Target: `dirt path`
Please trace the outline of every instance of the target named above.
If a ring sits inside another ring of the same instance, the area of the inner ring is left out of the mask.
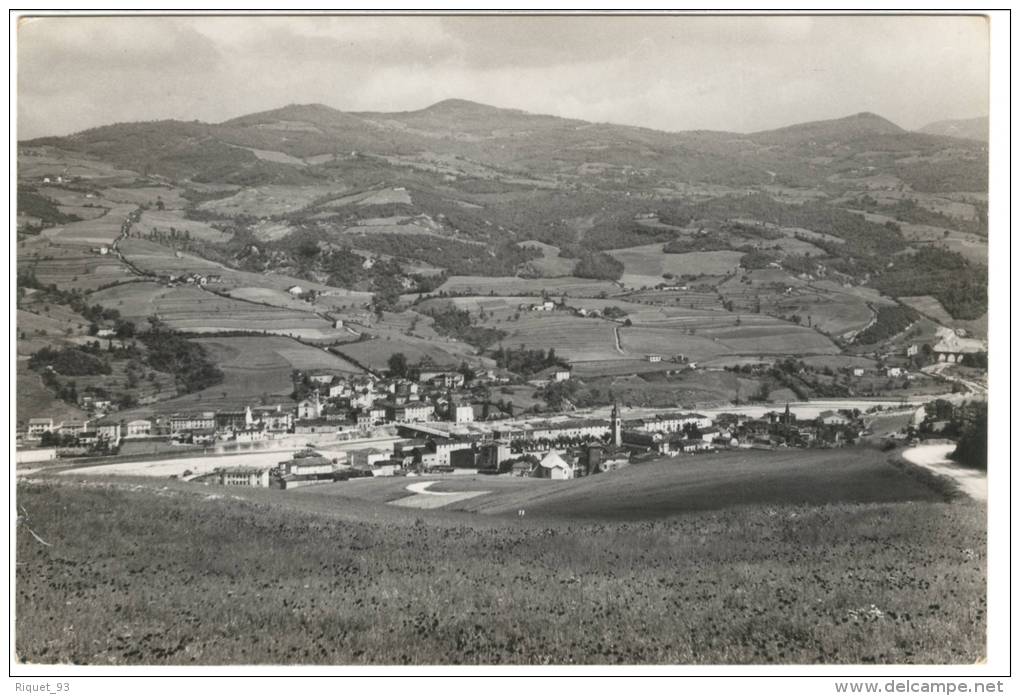
[[[436,481],[426,481],[407,485],[406,490],[410,491],[412,495],[391,502],[390,504],[395,506],[422,509],[431,509],[443,507],[460,501],[486,494],[490,491],[440,492],[435,492],[427,490]]]
[[[616,345],[616,350],[622,355],[626,355],[625,351],[623,350],[620,332],[620,327],[614,327],[614,333]]]
[[[948,455],[955,449],[955,444],[950,444],[938,444],[920,445],[906,450],[903,454],[904,458],[910,462],[926,468],[937,474],[947,476],[955,480],[958,484],[961,490],[974,499],[987,502],[988,492],[987,476],[985,472],[974,469],[963,467],[948,459]]]

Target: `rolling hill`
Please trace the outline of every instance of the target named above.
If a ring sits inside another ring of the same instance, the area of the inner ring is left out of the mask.
[[[937,136],[963,138],[987,143],[989,138],[989,121],[988,116],[969,119],[960,119],[939,121],[928,124],[920,129],[919,132]]]

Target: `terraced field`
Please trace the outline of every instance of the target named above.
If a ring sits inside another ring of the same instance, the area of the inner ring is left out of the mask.
[[[19,272],[32,271],[42,285],[54,284],[63,289],[71,289],[94,290],[102,286],[128,281],[134,277],[128,268],[114,255],[102,255],[94,254],[79,246],[58,246],[50,244],[42,238],[30,246],[19,249],[18,262]]]
[[[569,277],[561,278],[545,278],[531,279],[512,277],[452,276],[437,291],[444,291],[449,294],[500,295],[540,295],[545,291],[556,297],[566,294],[572,297],[597,297],[604,292],[610,295],[621,292],[619,286],[610,282]]]
[[[582,319],[566,313],[527,312],[522,314],[518,321],[494,325],[509,333],[501,342],[505,347],[512,348],[523,346],[529,349],[543,349],[555,348],[557,354],[573,362],[593,360],[613,360],[629,357],[617,348],[615,334],[618,324],[600,319]]]
[[[139,321],[155,314],[172,328],[186,332],[209,333],[232,331],[246,331],[295,336],[312,340],[329,340],[349,337],[349,333],[341,329],[334,329],[331,323],[312,313],[265,306],[222,296],[190,286],[168,287],[153,282],[144,282],[106,289],[93,295],[94,300],[106,306],[118,309],[124,317]]]
[[[93,219],[70,223],[47,229],[42,232],[42,236],[58,244],[65,245],[98,246],[103,245],[111,245],[120,234],[123,223],[129,214],[135,210],[137,206],[126,204],[114,204],[104,216]]]

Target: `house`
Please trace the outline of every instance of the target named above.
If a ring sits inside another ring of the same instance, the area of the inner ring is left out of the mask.
[[[377,463],[389,459],[389,452],[376,448],[362,448],[364,449],[353,450],[348,452],[350,464],[355,468],[365,469],[366,468],[371,468]]]
[[[332,399],[342,397],[348,395],[350,392],[350,386],[343,382],[338,382],[338,383],[330,385],[328,389],[328,397]]]
[[[522,460],[513,463],[511,467],[511,472],[513,476],[520,477],[528,477],[532,475],[533,466],[532,461]]]
[[[304,399],[298,403],[296,410],[298,419],[317,419],[321,417],[322,413],[322,406],[320,402],[318,391],[314,391],[309,398]]]
[[[107,338],[114,337],[116,334],[115,330],[110,328],[101,328],[97,330],[96,336],[100,338]]]
[[[650,363],[658,363],[662,361],[662,356],[657,354],[649,354],[645,356],[647,361]]]
[[[906,357],[912,357],[918,354],[920,349],[917,344],[912,344],[906,348]]]
[[[304,293],[304,289],[299,285],[295,285],[288,288],[287,292],[293,296],[299,296]]]
[[[118,445],[121,439],[121,427],[120,423],[115,423],[111,424],[105,424],[97,426],[97,437],[102,440],[105,440],[110,446],[115,447]]]
[[[75,419],[71,419],[63,422],[59,429],[60,435],[77,436],[85,432],[88,425],[88,421]]]
[[[856,377],[862,377],[865,373],[865,372],[864,368],[858,367],[854,368],[853,369],[852,374]]]
[[[530,307],[531,311],[553,311],[555,308],[555,304],[551,301],[545,301],[539,304],[535,304]]]
[[[848,425],[851,421],[847,416],[835,411],[828,410],[820,413],[817,419],[826,425]]]
[[[333,374],[319,373],[309,375],[309,380],[314,383],[327,385],[331,384],[334,378]]]
[[[441,439],[437,438],[426,442],[424,448],[425,453],[435,454],[435,465],[444,467],[452,465],[453,453],[464,450],[471,451],[474,447],[474,441],[469,439]],[[475,468],[473,456],[471,462],[466,468]]]
[[[344,320],[342,319],[334,319],[333,324],[334,329],[339,329],[344,328]]]
[[[31,418],[28,422],[27,436],[32,439],[38,439],[43,433],[52,432],[54,429],[54,424],[52,418]]]
[[[215,470],[216,479],[219,484],[225,486],[236,486],[269,488],[271,467],[238,466],[237,467],[219,468]]]
[[[339,427],[337,423],[323,419],[316,419],[312,420],[304,420],[295,424],[294,429],[294,434],[335,434],[339,431]]]
[[[563,480],[572,479],[574,476],[573,466],[566,462],[559,454],[554,451],[550,451],[540,462],[536,470],[539,478],[545,478],[555,480]]]
[[[904,368],[898,367],[889,367],[886,371],[886,375],[891,378],[894,377],[898,377],[902,376],[905,372]]]
[[[151,421],[144,419],[138,419],[127,422],[125,426],[125,438],[146,437],[150,436],[152,432],[152,425]]]
[[[432,420],[433,414],[433,408],[431,404],[419,402],[410,402],[398,404],[393,401],[387,401],[380,404],[385,410],[385,419],[390,422],[398,423],[427,421]]]
[[[456,423],[474,422],[474,408],[469,404],[451,404],[450,410],[451,420]]]
[[[295,453],[292,459],[281,462],[277,465],[277,476],[303,476],[332,474],[336,468],[332,460],[320,455],[307,452]]]

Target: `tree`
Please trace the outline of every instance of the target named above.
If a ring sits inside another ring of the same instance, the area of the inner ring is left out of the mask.
[[[407,374],[408,366],[408,362],[406,357],[402,352],[392,353],[388,360],[388,368],[391,376],[398,377],[402,377]]]

